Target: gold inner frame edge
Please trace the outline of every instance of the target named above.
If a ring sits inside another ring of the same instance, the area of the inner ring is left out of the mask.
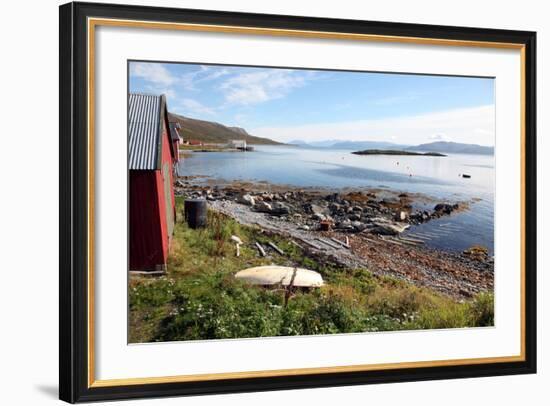
[[[159,22],[102,18],[88,18],[87,25],[88,137],[88,321],[88,388],[94,388],[133,385],[207,381],[229,379],[257,378],[352,372],[388,370],[403,368],[417,368],[521,362],[526,360],[525,335],[525,156],[525,113],[526,107],[525,66],[526,62],[525,45],[516,43],[495,42],[381,35],[250,27],[219,25]],[[95,180],[94,175],[95,153],[94,149],[95,121],[95,26],[106,26],[219,33],[347,40],[425,45],[472,47],[520,50],[520,98],[520,139],[521,143],[520,158],[521,183],[520,188],[521,195],[520,258],[521,262],[520,277],[520,335],[521,347],[519,355],[509,356],[409,362],[304,368],[199,374],[136,378],[128,378],[99,380],[95,380],[95,337],[94,333],[95,319],[94,311],[95,303],[94,254],[94,200]]]

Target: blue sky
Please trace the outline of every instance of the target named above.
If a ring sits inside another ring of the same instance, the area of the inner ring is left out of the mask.
[[[440,76],[263,68],[183,64],[132,62],[130,66],[130,92],[166,93],[169,110],[178,114],[244,128],[254,135],[265,136],[282,141],[300,140],[315,141],[328,139],[349,140],[383,140],[406,144],[413,144],[443,140],[494,145],[494,80],[485,78],[469,78]]]

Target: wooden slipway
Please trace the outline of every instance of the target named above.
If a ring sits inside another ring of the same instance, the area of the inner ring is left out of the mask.
[[[273,285],[280,284],[286,286],[290,284],[297,287],[319,287],[324,285],[322,277],[319,273],[308,269],[270,265],[250,268],[237,272],[235,277],[255,285]],[[293,275],[296,269],[296,273],[293,280]]]

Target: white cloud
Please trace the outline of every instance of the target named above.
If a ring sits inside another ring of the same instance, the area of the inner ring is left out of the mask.
[[[177,79],[179,87],[180,87],[186,90],[196,90],[194,86],[196,77],[199,72],[197,71],[192,71],[194,72],[190,72],[180,75]]]
[[[201,65],[198,70],[197,70],[183,74],[176,78],[176,82],[178,85],[186,90],[191,90],[193,91],[198,90],[195,85],[215,80],[224,76],[231,74],[231,71],[228,69],[213,68],[208,66]]]
[[[176,98],[176,92],[171,88],[166,88],[161,86],[155,85],[147,85],[145,89],[146,89],[146,93],[148,93],[158,95],[164,94],[169,100]]]
[[[155,84],[166,86],[170,86],[176,82],[176,78],[170,73],[166,67],[161,64],[157,63],[131,63],[130,67],[131,75],[144,79]]]
[[[144,62],[138,62],[130,64],[130,73],[132,77],[142,79],[146,82],[142,88],[149,93],[158,94],[166,94],[169,100],[169,105],[181,110],[186,114],[213,115],[218,110],[234,106],[248,106],[283,97],[294,89],[303,86],[307,81],[316,77],[315,72],[306,72],[278,69],[233,69],[203,65],[189,72],[177,74],[172,74],[165,64]],[[205,91],[202,85],[212,81],[222,93],[223,100],[217,103],[216,107],[206,106],[193,99],[184,98],[191,91]]]
[[[429,136],[429,139],[433,141],[450,141],[450,138],[445,134],[437,133],[439,134],[434,134]]]
[[[493,105],[459,109],[413,116],[332,123],[324,123],[287,127],[262,127],[249,130],[255,135],[270,138],[281,141],[290,141],[296,139],[310,141],[331,139],[344,140],[364,140],[383,141],[391,140],[397,143],[410,144],[417,144],[434,141],[434,136],[440,135],[457,142],[472,143],[484,145],[494,145],[495,135],[495,124],[494,120],[495,112]]]
[[[204,105],[197,101],[193,99],[186,98],[181,100],[178,104],[185,112],[185,116],[189,113],[200,115],[212,115],[216,113],[214,109]]]
[[[226,102],[230,104],[243,105],[252,105],[283,97],[287,95],[292,89],[303,86],[306,82],[306,76],[296,71],[282,70],[264,70],[253,72],[242,73],[227,79],[220,87],[224,94]]]
[[[230,70],[225,68],[221,69],[217,68],[215,69],[211,68],[213,67],[201,66],[201,72],[203,73],[207,73],[206,75],[198,79],[198,81],[204,82],[214,80],[227,75],[231,74]]]
[[[217,69],[207,66],[201,65],[198,70],[193,71],[178,75],[173,74],[167,69],[166,64],[145,62],[133,62],[130,66],[130,75],[141,78],[154,85],[161,86],[172,86],[172,92],[175,87],[187,90],[196,90],[195,85],[199,83],[211,81],[230,74],[232,72],[227,69]]]

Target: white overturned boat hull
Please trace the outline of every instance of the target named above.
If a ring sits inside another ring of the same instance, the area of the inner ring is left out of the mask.
[[[287,286],[291,283],[294,273],[296,273],[293,280],[292,285],[298,287],[319,287],[325,285],[321,275],[317,272],[308,269],[269,265],[250,268],[240,271],[235,274],[236,278],[255,285],[279,285]]]

